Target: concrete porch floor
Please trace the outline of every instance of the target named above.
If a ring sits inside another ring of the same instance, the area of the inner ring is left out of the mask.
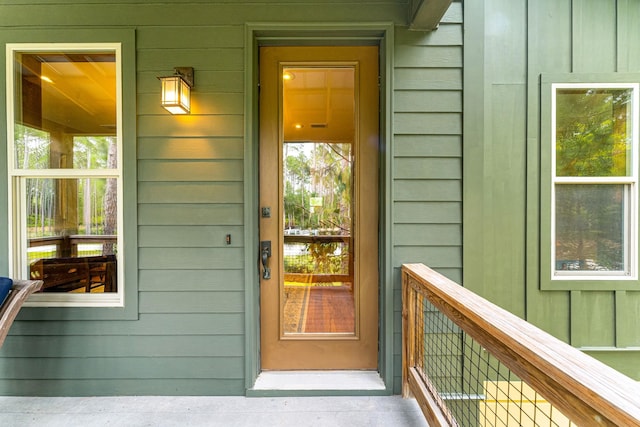
[[[160,397],[120,396],[116,397],[0,397],[0,426],[7,427],[59,427],[124,426],[128,427],[147,426],[214,426],[237,427],[254,426],[303,427],[338,426],[358,427],[388,426],[393,427],[423,427],[428,425],[414,399],[403,399],[399,396],[353,397],[259,397],[255,398],[235,397]]]

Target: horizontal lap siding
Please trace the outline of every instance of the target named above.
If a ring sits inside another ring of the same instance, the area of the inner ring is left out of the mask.
[[[309,1],[305,0],[265,1],[159,1],[125,0],[114,3],[102,0],[6,0],[0,6],[0,28],[49,28],[134,27],[136,31],[136,53],[137,93],[124,96],[135,96],[138,108],[137,133],[139,292],[139,319],[134,321],[17,321],[0,352],[0,394],[28,395],[175,394],[240,395],[245,393],[245,313],[245,287],[244,260],[244,136],[245,23],[250,22],[318,22],[406,22],[406,3],[394,0]],[[192,109],[190,116],[171,116],[158,105],[160,87],[157,76],[172,74],[174,66],[193,66],[195,70]],[[446,104],[458,106],[459,70],[429,70],[423,75],[406,75],[405,104],[421,103],[410,92],[414,84],[425,90],[447,89]],[[461,46],[438,48],[438,63],[458,55]],[[422,104],[419,111],[405,111],[410,115],[437,111],[438,105]]]
[[[191,28],[166,26],[161,20],[138,32],[139,117],[138,122],[138,168],[140,307],[141,318],[151,316],[175,319],[186,324],[192,323],[192,316],[202,316],[203,324],[194,328],[204,334],[191,335],[186,327],[187,340],[174,336],[167,342],[171,347],[184,345],[185,349],[162,355],[190,368],[176,367],[183,375],[167,374],[164,383],[170,385],[188,378],[187,389],[198,388],[198,369],[216,379],[208,393],[223,394],[242,394],[244,387],[244,308],[243,232],[244,74],[243,27],[209,15],[209,25]],[[173,66],[194,66],[195,74],[191,115],[180,117],[168,115],[158,105],[157,76],[171,74]],[[132,369],[131,374],[144,378],[144,369],[139,373]],[[226,235],[231,235],[231,245],[226,245]],[[199,16],[207,16],[206,5]],[[214,5],[215,12],[225,13]]]
[[[296,4],[285,1],[275,3],[267,1],[243,2],[214,2],[187,4],[184,8],[168,2],[133,0],[123,3],[77,3],[71,0],[67,0],[44,5],[39,2],[28,2],[31,4],[3,4],[0,8],[0,15],[4,16],[1,24],[21,27],[40,26],[48,27],[97,26],[124,26],[141,28],[149,26],[158,27],[175,27],[177,23],[188,23],[184,30],[188,33],[191,27],[236,25],[241,27],[247,22],[282,22],[285,15],[288,22],[332,22],[339,23],[368,22],[406,22],[406,6],[401,2],[392,0],[366,4],[362,2],[338,2],[310,1]],[[190,41],[197,38],[199,34],[188,34],[184,40]],[[179,47],[181,51],[185,52],[192,48],[191,43]],[[201,64],[207,59],[202,58],[193,64]],[[224,43],[227,39],[223,36],[219,39]]]
[[[170,362],[136,370],[135,359],[128,373],[151,384],[167,370],[165,385],[184,381],[183,393],[197,393],[202,378],[214,378],[201,394],[242,394],[244,387],[244,305],[243,236],[243,206],[244,96],[243,29],[241,25],[215,25],[212,17],[204,27],[169,27],[155,22],[138,31],[138,128],[139,276],[141,321],[149,315],[195,326],[180,328],[186,339],[172,334],[166,345],[183,348],[164,353],[160,357]],[[192,65],[196,71],[191,116],[181,117],[167,115],[158,104],[157,76],[171,74],[173,66]],[[201,10],[191,12],[201,16],[207,15],[207,5]],[[231,235],[231,245],[226,245],[226,234]],[[150,362],[159,357],[149,352]]]
[[[40,338],[38,347],[33,345],[31,337],[26,336],[22,337],[12,336],[4,352],[5,356],[18,358],[28,349],[30,358],[67,358],[134,357],[242,357],[242,337],[231,335],[219,335],[204,339],[201,335],[161,336],[67,336],[51,336]],[[87,372],[78,371],[74,375],[79,376],[86,375]]]
[[[202,370],[204,378],[216,378],[211,384],[212,394],[241,394],[244,387],[244,311],[243,230],[244,75],[242,26],[220,25],[189,28],[171,27],[153,23],[147,28],[138,30],[137,60],[139,113],[138,126],[139,279],[141,319],[151,316],[174,319],[178,322],[192,323],[192,316],[201,315],[205,323],[194,329],[205,332],[209,326],[210,334],[192,334],[187,326],[182,328],[185,338],[173,335],[166,341],[168,346],[181,348],[159,354],[147,353],[151,359],[166,358],[177,365],[166,376],[168,382],[198,379],[197,371]],[[192,65],[196,72],[191,115],[179,117],[167,114],[158,104],[157,76],[171,74],[173,66]],[[154,375],[154,368],[163,369],[162,363],[149,370],[129,370],[131,376],[146,380],[163,377]],[[227,391],[231,380],[238,390]],[[232,244],[226,245],[226,235],[230,235]],[[167,363],[163,368],[171,370],[173,364]],[[206,6],[199,14],[206,14]]]
[[[462,265],[462,17],[462,3],[454,2],[447,12],[439,28],[431,33],[409,31],[405,28],[396,28],[393,106],[393,125],[394,139],[392,164],[393,218],[393,265],[395,270],[394,310],[395,392],[400,392],[401,294],[400,266],[404,263],[421,262],[460,282]]]
[[[139,320],[134,322],[124,321],[86,322],[50,321],[45,323],[35,322],[16,322],[12,327],[11,339],[27,336],[51,336],[56,337],[62,329],[66,334],[76,336],[120,336],[125,327],[130,336],[140,336],[227,335],[243,334],[242,313],[183,313],[168,315],[164,313],[146,313],[140,315]],[[189,291],[201,291],[202,288],[185,283],[184,290]],[[227,290],[222,286],[217,286],[205,280],[204,286],[218,289]]]
[[[112,374],[110,379],[93,379],[91,373],[100,367],[94,367],[82,378],[43,380],[45,379],[6,379],[2,381],[2,388],[9,390],[3,393],[14,395],[19,394],[27,396],[100,396],[107,395],[130,396],[143,396],[151,394],[158,396],[167,395],[171,396],[188,395],[211,395],[230,396],[244,394],[244,379],[208,378],[167,378],[166,369],[158,369],[154,378],[139,378],[135,376],[127,378],[118,378],[119,368]],[[179,370],[182,364],[188,363],[189,359],[179,360],[174,359],[171,368],[175,367]],[[74,359],[65,359],[65,364],[73,364]],[[32,363],[37,363],[39,359],[34,359]],[[122,360],[123,364],[127,362],[126,358]],[[208,359],[214,364],[214,359]],[[188,365],[195,369],[195,365]],[[154,361],[147,358],[143,360]]]

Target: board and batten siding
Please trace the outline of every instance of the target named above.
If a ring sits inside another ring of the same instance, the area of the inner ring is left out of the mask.
[[[422,262],[459,283],[462,278],[462,113],[463,10],[461,2],[454,2],[447,11],[438,29],[432,32],[419,32],[397,27],[395,35],[393,98],[392,187],[393,219],[392,232],[394,279],[395,334],[394,351],[395,365],[394,392],[401,392],[401,289],[400,268],[403,263]]]
[[[245,247],[244,176],[245,156],[245,98],[245,24],[278,22],[317,23],[391,22],[396,24],[393,93],[391,160],[393,207],[392,263],[397,268],[404,262],[425,262],[458,281],[461,277],[462,4],[454,2],[439,29],[431,33],[411,32],[407,30],[407,2],[394,0],[341,0],[227,1],[193,0],[189,1],[123,0],[114,3],[103,0],[4,0],[0,6],[0,37],[14,30],[100,28],[134,28],[136,39],[136,93],[124,94],[137,100],[137,211],[139,319],[133,320],[18,320],[0,351],[0,395],[117,395],[172,394],[245,395],[245,289],[256,284],[245,283]],[[159,107],[159,76],[171,74],[174,66],[194,66],[195,78],[191,116],[171,116]],[[400,280],[396,271],[394,310],[394,391],[400,391]],[[1,245],[9,246],[3,229]],[[226,244],[225,235],[231,235],[231,245]]]
[[[640,2],[629,0],[485,0],[466,3],[465,74],[465,120],[464,177],[465,181],[464,284],[469,288],[632,377],[640,380],[640,330],[637,323],[640,310],[640,291],[539,290],[539,162],[540,144],[548,143],[548,139],[540,133],[541,111],[549,111],[541,106],[540,75],[547,73],[593,73],[640,72],[640,31],[637,24],[640,18]]]

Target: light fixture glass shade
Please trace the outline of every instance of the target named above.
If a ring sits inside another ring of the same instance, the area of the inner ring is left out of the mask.
[[[172,114],[189,114],[190,110],[190,87],[185,80],[176,75],[177,76],[160,77],[162,84],[162,100],[161,105]]]

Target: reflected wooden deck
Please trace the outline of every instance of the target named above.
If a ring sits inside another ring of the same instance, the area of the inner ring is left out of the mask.
[[[305,332],[310,333],[350,333],[355,332],[355,320],[354,297],[353,293],[348,287],[312,287],[310,290],[307,308],[307,316],[305,326]]]
[[[352,288],[349,283],[349,286],[299,286],[287,288],[285,292],[284,317],[285,333],[351,333],[355,331],[355,303]]]

